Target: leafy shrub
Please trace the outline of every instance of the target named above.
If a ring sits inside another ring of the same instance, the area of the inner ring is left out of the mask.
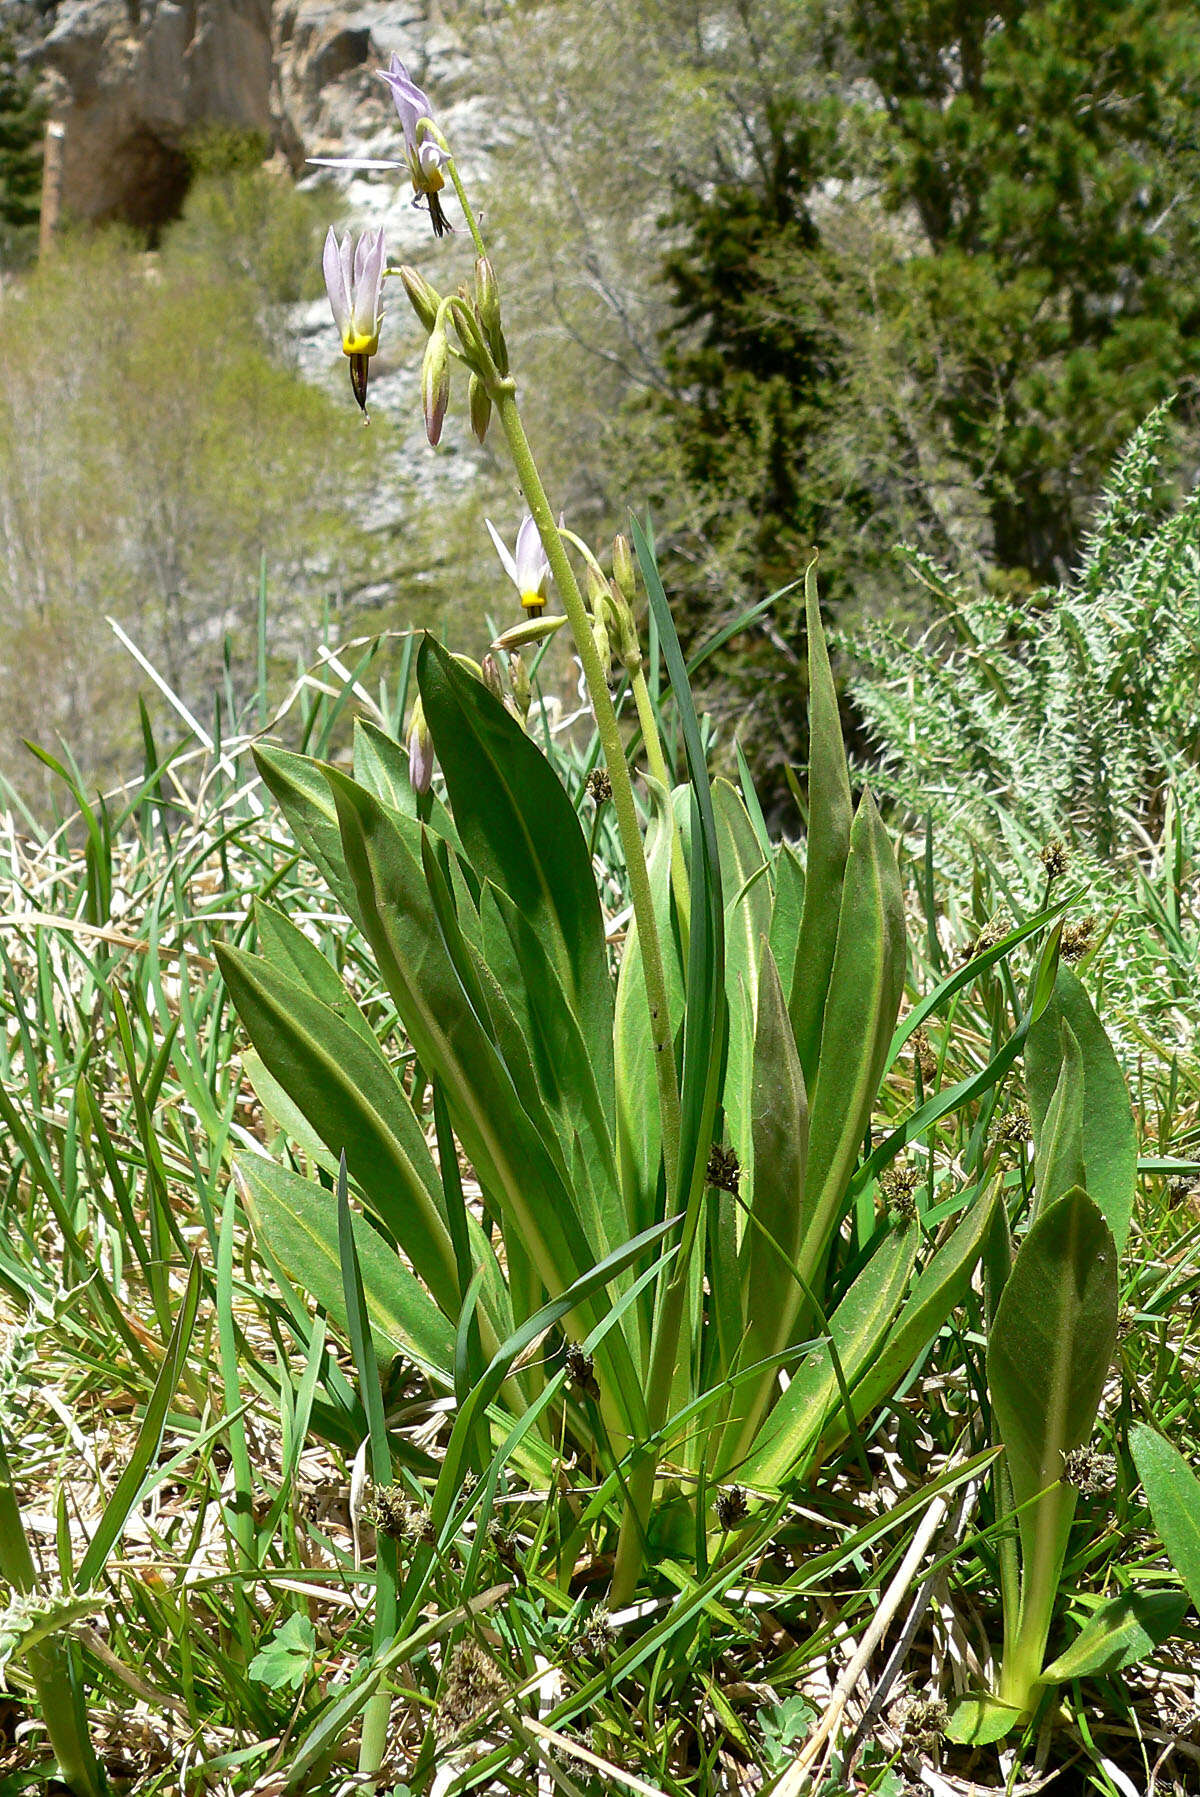
[[[860,664],[851,689],[880,754],[873,782],[917,818],[932,820],[939,864],[949,882],[965,888],[980,862],[994,865],[993,901],[998,904],[1011,880],[1031,899],[1045,879],[1038,852],[1057,838],[1072,846],[1077,872],[1109,915],[1132,898],[1141,878],[1169,888],[1167,909],[1189,908],[1182,872],[1184,849],[1200,829],[1200,730],[1194,700],[1200,669],[1200,493],[1173,504],[1161,471],[1170,415],[1159,407],[1135,435],[1113,470],[1075,577],[1020,604],[997,592],[977,593],[918,557],[911,563],[940,608],[940,619],[915,645],[886,621],[873,622],[848,647]],[[1140,907],[1116,921],[1111,948],[1118,997],[1129,1013],[1146,1018],[1165,1000],[1146,966],[1145,915]],[[1177,929],[1178,943],[1160,936],[1154,961],[1172,953],[1185,976],[1193,953]]]

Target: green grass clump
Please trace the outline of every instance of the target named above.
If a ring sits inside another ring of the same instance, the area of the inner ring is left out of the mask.
[[[32,1679],[34,1637],[52,1644],[81,1693],[102,1775],[118,1790],[189,1789],[347,1789],[374,1690],[388,1695],[383,1789],[494,1788],[719,1793],[774,1788],[826,1720],[823,1789],[899,1793],[933,1763],[956,1789],[1003,1789],[1006,1776],[1062,1764],[1078,1789],[1146,1788],[1152,1762],[1173,1752],[1188,1789],[1187,1693],[1196,1635],[1142,1495],[1128,1444],[1131,1423],[1154,1419],[1193,1461],[1200,1446],[1191,1394],[1200,1252],[1191,1145],[1200,1133],[1200,1074],[1183,1056],[1132,1073],[1143,1168],[1131,1242],[1122,1263],[1119,1344],[1093,1445],[1100,1456],[1071,1534],[1051,1651],[1060,1652],[1105,1599],[1165,1591],[1164,1635],[1136,1671],[1097,1668],[1056,1690],[1050,1729],[972,1753],[945,1741],[946,1706],[1000,1647],[1003,1534],[990,1486],[983,1291],[970,1293],[891,1400],[774,1502],[730,1487],[712,1494],[716,1552],[707,1566],[690,1564],[662,1539],[633,1604],[611,1615],[604,1604],[621,1499],[590,1460],[491,1437],[486,1464],[441,1487],[456,1403],[405,1355],[378,1361],[390,1479],[372,1478],[362,1354],[282,1267],[248,1209],[231,1161],[263,1153],[337,1192],[336,1168],[251,1055],[214,964],[218,942],[255,946],[254,900],[278,906],[347,983],[437,1141],[436,1120],[361,935],[283,831],[252,766],[250,733],[227,731],[220,743],[194,735],[165,753],[148,736],[143,776],[101,803],[64,770],[68,815],[40,834],[9,816],[0,848],[0,1092],[4,1229],[0,1242],[0,1436],[32,1554],[32,1592],[9,1585],[0,1619],[0,1659],[16,1708],[3,1770],[20,1790],[44,1776],[49,1748]],[[874,1140],[957,1082],[978,1080],[1018,1029],[1037,942],[1010,934],[977,946],[972,974],[909,1042],[884,1090]],[[1021,1229],[1033,1177],[1015,1070],[908,1145],[890,1202],[916,1189],[931,1235],[959,1199],[974,1140],[990,1139],[1009,1219]],[[357,699],[323,674],[301,682],[279,729],[295,746],[336,758]],[[594,749],[541,727],[533,723],[607,862],[601,886],[615,940],[624,903],[605,816],[584,793]],[[917,934],[906,1003],[914,1006],[947,975],[936,883],[908,882]],[[409,651],[367,712],[386,735],[403,738]],[[382,1592],[396,1594],[389,1643],[380,1651],[376,1615]],[[531,1364],[557,1375],[550,1336],[530,1345]],[[670,754],[675,720],[664,696],[656,704]]]

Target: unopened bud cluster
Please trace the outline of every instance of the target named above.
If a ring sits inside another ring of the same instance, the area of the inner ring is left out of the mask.
[[[508,351],[501,324],[498,284],[491,263],[483,256],[476,259],[473,290],[464,285],[454,294],[442,299],[417,270],[405,264],[398,272],[416,316],[428,334],[421,375],[422,398],[427,436],[432,446],[439,444],[450,396],[450,360],[461,360],[468,368],[468,411],[472,430],[482,444],[490,424],[496,385],[508,378]],[[452,329],[456,341],[452,347],[449,334]]]

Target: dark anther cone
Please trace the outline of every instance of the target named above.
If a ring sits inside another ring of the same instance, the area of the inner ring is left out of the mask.
[[[364,354],[351,354],[349,358],[352,388],[358,404],[365,414],[370,357]]]

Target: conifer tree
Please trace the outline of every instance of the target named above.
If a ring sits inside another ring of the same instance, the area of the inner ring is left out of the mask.
[[[20,68],[16,48],[8,34],[0,32],[0,266],[11,267],[32,254],[39,219],[42,159],[42,138],[46,107],[37,95],[33,78]]]
[[[826,593],[838,604],[872,591],[886,603],[899,589],[892,549],[899,534],[1018,595],[1065,578],[1080,556],[1091,509],[1112,456],[1157,400],[1180,390],[1176,421],[1195,425],[1190,389],[1200,368],[1200,304],[1193,260],[1200,214],[1200,41],[1189,9],[1152,0],[851,0],[812,19],[812,50],[834,78],[827,112],[774,134],[765,154],[747,162],[745,178],[681,195],[675,215],[686,236],[663,269],[676,312],[665,350],[676,393],[663,409],[670,432],[682,435],[696,537],[718,538],[739,507],[755,524],[730,544],[734,594],[711,582],[692,599],[700,614],[767,593],[797,567],[796,547],[814,536],[822,545]]]

